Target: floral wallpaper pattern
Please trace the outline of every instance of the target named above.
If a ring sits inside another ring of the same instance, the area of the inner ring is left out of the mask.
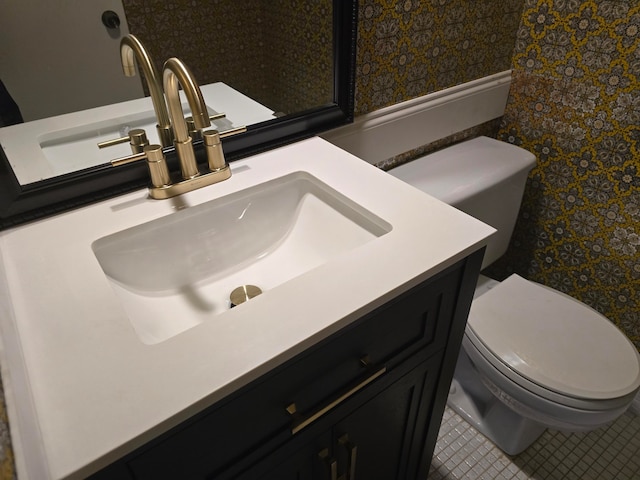
[[[520,216],[509,252],[494,273],[501,277],[514,271],[580,299],[605,315],[621,328],[640,350],[640,150],[640,2],[633,1],[526,0],[513,59],[514,79],[499,138],[532,151],[537,155],[538,165],[531,173]]]
[[[265,60],[269,73],[266,77],[266,90],[265,103],[276,106],[275,110],[284,113],[300,112],[314,106],[331,103],[334,97],[333,86],[333,18],[332,0],[274,0],[263,3],[264,24],[269,27],[263,45]]]
[[[360,0],[359,7],[358,47],[356,86],[356,115],[364,114],[403,101],[509,69],[516,35],[524,0],[473,0]]]
[[[501,279],[513,271],[580,299],[611,319],[640,348],[640,190],[638,141],[640,133],[640,2],[633,0],[526,0],[499,2],[448,0],[362,0],[360,4],[356,97],[357,115],[513,67],[514,75],[509,101],[499,132],[486,125],[382,162],[380,168],[389,168],[481,131],[534,152],[539,163],[531,173],[520,216],[509,252],[488,274]]]
[[[187,64],[200,84],[222,81],[277,112],[291,113],[329,102],[333,99],[332,57],[332,15],[331,0],[275,0],[268,2],[257,0],[236,1],[232,0],[123,0],[129,31],[142,41],[159,69],[167,58],[177,56]]]

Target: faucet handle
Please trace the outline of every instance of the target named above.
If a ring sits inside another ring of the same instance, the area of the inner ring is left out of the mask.
[[[222,147],[221,140],[218,130],[208,130],[201,133],[203,138],[208,160],[208,164],[210,171],[215,171],[223,168],[226,164]]]
[[[145,146],[142,152],[110,161],[112,166],[118,166],[143,160],[146,160],[149,169],[152,186],[158,188],[170,185],[171,181],[170,175],[162,147],[161,145],[155,144]]]
[[[142,152],[145,146],[150,145],[144,129],[130,129],[127,136],[105,141],[97,143],[99,149],[110,147],[119,144],[129,142],[131,146],[132,151],[134,154]]]
[[[238,126],[240,127],[231,128],[223,131],[219,133],[221,139],[243,133],[247,131],[247,127],[245,126]]]
[[[225,167],[226,163],[222,147],[221,139],[230,136],[245,132],[247,131],[246,126],[241,126],[221,132],[217,130],[213,129],[202,132],[203,138],[208,160],[208,164],[210,171],[215,171]]]
[[[202,140],[202,130],[200,130],[195,126],[195,122],[192,116],[185,117],[185,119],[189,136],[191,137],[193,141],[198,140]],[[218,114],[210,115],[209,118],[210,122],[221,119],[226,117],[226,113],[216,113]]]

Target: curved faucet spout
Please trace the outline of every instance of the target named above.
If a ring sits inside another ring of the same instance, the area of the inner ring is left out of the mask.
[[[188,133],[188,130],[179,96],[179,85],[182,87],[189,104],[196,128],[202,129],[211,125],[206,105],[200,89],[191,72],[182,61],[175,57],[165,61],[163,72],[163,83],[172,126],[175,138],[174,143],[179,158],[184,179],[191,178],[199,174],[192,144],[192,140]]]
[[[175,136],[176,141],[186,141],[188,136],[188,131],[178,92],[181,85],[191,109],[195,125],[199,129],[205,128],[211,125],[205,102],[200,89],[191,72],[187,66],[180,60],[174,57],[166,61],[164,65],[163,78],[163,82],[167,98],[167,102]]]
[[[122,38],[120,46],[121,58],[122,65],[125,76],[135,76],[136,72],[134,59],[137,59],[138,64],[144,73],[148,86],[154,109],[157,119],[157,129],[160,141],[163,146],[170,146],[172,142],[172,138],[171,125],[164,96],[160,77],[144,45],[133,35],[130,34]]]

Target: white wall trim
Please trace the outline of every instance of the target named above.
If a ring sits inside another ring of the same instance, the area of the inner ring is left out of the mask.
[[[397,155],[499,117],[504,114],[511,81],[511,69],[496,74],[400,103],[357,117],[353,123],[322,134],[323,138],[370,163],[375,164]]]

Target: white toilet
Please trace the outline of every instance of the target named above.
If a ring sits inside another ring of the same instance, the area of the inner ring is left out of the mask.
[[[524,450],[549,427],[567,431],[587,431],[611,422],[628,408],[640,388],[640,357],[634,345],[606,318],[591,308],[567,295],[512,274],[502,283],[480,276],[471,310],[448,401],[449,405],[506,453],[514,455]],[[535,156],[521,148],[484,137],[461,143],[393,169],[389,173],[496,228],[498,232],[491,238],[484,258],[483,269],[505,253],[516,221],[528,173],[535,164]]]

